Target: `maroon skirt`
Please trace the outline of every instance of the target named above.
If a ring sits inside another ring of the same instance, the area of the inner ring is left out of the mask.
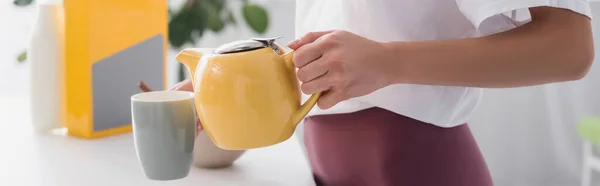
[[[476,142],[466,124],[451,128],[443,128],[422,122],[379,108],[373,108],[348,114],[325,115],[308,117],[304,123],[304,138],[315,181],[320,186],[464,186],[489,186],[493,185],[489,171]]]

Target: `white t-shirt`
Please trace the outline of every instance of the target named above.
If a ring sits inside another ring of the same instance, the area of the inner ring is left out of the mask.
[[[296,0],[296,36],[300,37],[308,32],[337,29],[346,30],[375,41],[406,41],[451,39],[479,37],[505,31],[526,23],[530,18],[528,7],[546,6],[570,9],[575,12],[591,17],[589,6],[587,0]],[[451,127],[466,123],[478,104],[482,93],[480,88],[395,84],[378,90],[368,95],[356,98],[342,102],[327,110],[321,110],[316,105],[309,115],[345,113],[353,112],[376,106],[402,115],[441,127]],[[309,95],[303,95],[303,101],[307,99]]]

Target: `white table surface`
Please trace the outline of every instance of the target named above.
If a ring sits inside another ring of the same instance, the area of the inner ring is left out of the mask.
[[[187,178],[173,181],[152,181],[145,178],[137,159],[131,133],[94,140],[90,140],[50,133],[46,134],[33,132],[28,113],[28,100],[26,96],[17,97],[0,95],[0,185],[5,186],[132,186],[141,185],[145,186],[160,185],[187,186],[228,186],[232,185],[249,186],[309,186],[314,185],[308,164],[300,148],[298,140],[294,137],[284,142],[274,146],[248,151],[231,168],[212,170],[193,168]]]

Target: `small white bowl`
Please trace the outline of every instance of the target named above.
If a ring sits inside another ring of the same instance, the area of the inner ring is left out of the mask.
[[[239,157],[245,153],[245,150],[225,150],[220,148],[215,145],[204,131],[200,131],[197,138],[196,138],[194,150],[194,161],[193,159],[194,166],[201,168],[208,168],[212,169],[219,168],[223,168],[231,166]]]

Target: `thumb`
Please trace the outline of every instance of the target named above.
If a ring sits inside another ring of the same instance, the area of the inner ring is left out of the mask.
[[[193,85],[191,79],[192,78],[188,78],[183,81],[178,83],[169,89],[169,90],[176,91],[186,91],[193,92]]]
[[[196,138],[203,129],[202,125],[199,119],[200,118],[197,118],[196,123]]]
[[[302,46],[313,42],[322,36],[327,34],[333,32],[333,30],[328,30],[330,31],[311,32],[310,32],[306,34],[300,38],[292,41],[287,44],[288,47],[294,50],[296,50]]]

